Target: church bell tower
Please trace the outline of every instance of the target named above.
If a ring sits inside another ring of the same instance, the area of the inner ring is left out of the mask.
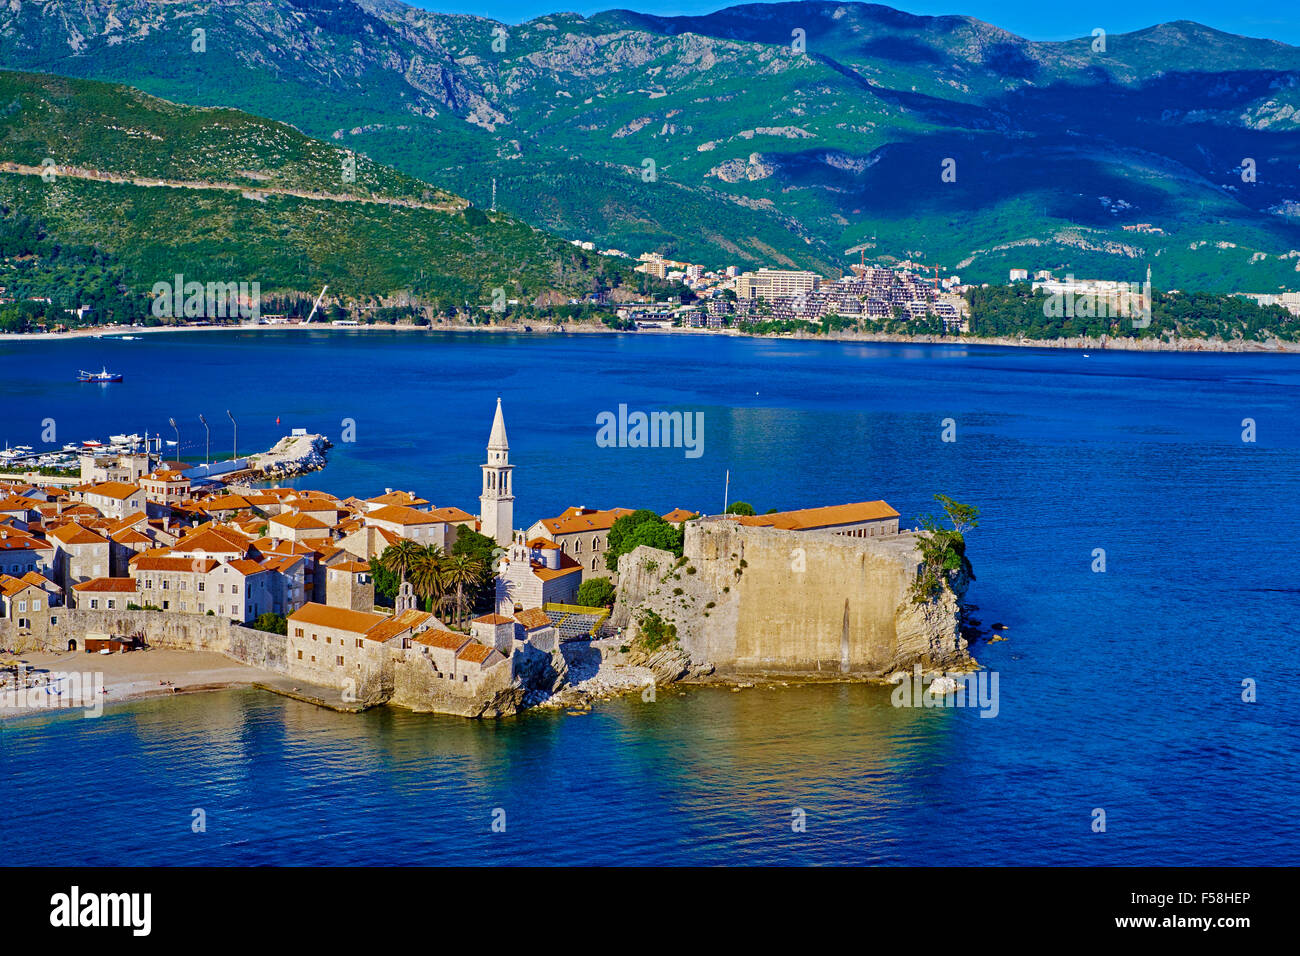
[[[513,507],[512,466],[509,462],[509,450],[500,398],[498,398],[495,415],[487,448],[487,462],[481,466],[483,477],[480,501],[480,513],[481,533],[493,538],[500,547],[509,547],[513,534]]]

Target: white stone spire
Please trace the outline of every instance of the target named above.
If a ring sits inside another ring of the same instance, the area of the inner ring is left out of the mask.
[[[508,443],[501,404],[501,400],[498,396],[494,419],[488,444],[489,451],[497,450],[508,452]]]
[[[500,397],[499,397],[487,448],[487,461],[482,466],[482,490],[480,498],[480,533],[493,538],[501,548],[509,546],[513,536],[513,487],[512,475],[513,467],[509,462],[509,449]]]

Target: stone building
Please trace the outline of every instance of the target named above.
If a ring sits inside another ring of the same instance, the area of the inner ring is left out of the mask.
[[[374,583],[369,564],[353,560],[348,560],[325,568],[326,586],[326,605],[360,611],[372,611],[375,605],[374,594]]]
[[[0,526],[0,572],[18,576],[34,571],[46,575],[53,574],[56,550],[54,546],[28,533],[7,528]]]
[[[69,606],[75,608],[84,608],[92,610],[127,610],[130,604],[137,604],[135,579],[128,577],[124,578],[104,577],[94,579],[75,585],[69,593]]]
[[[499,614],[512,615],[519,611],[542,607],[548,603],[575,603],[582,576],[582,568],[574,559],[563,553],[555,543],[544,539],[525,542],[522,532],[518,532],[514,541],[498,566],[496,581],[496,609]]]
[[[422,545],[432,545],[449,552],[456,539],[458,524],[473,524],[473,516],[458,509],[444,509],[438,514],[398,505],[390,505],[365,513],[364,524],[416,542]]]
[[[749,516],[733,516],[740,524],[752,527],[768,527],[794,531],[826,531],[850,537],[875,537],[898,534],[899,513],[882,500],[877,500]]]
[[[120,520],[134,513],[144,513],[146,506],[146,495],[141,487],[132,483],[111,481],[74,489],[74,494],[84,503],[94,508],[103,516]]]
[[[578,506],[569,508],[555,518],[539,519],[526,532],[530,543],[536,540],[548,540],[558,546],[562,553],[572,558],[581,568],[583,580],[593,577],[613,577],[614,573],[607,568],[605,562],[609,530],[618,518],[633,513],[631,509],[619,508],[600,510]]]
[[[48,536],[49,543],[55,548],[53,563],[53,579],[66,591],[76,584],[95,578],[106,576],[110,573],[111,550],[109,541],[97,533],[73,522],[51,531]]]

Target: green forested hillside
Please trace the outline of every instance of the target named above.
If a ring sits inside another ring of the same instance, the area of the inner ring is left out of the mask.
[[[470,208],[464,200],[360,157],[350,171],[346,151],[308,138],[289,127],[228,109],[196,109],[168,103],[119,85],[0,71],[0,161],[0,254],[5,258],[0,280],[16,298],[55,297],[70,307],[126,296],[112,308],[139,314],[144,302],[129,299],[178,273],[200,282],[259,281],[262,291],[316,291],[326,283],[340,297],[378,299],[408,292],[440,307],[482,306],[496,288],[520,302],[561,301],[645,279],[631,272],[631,264],[591,255],[512,216]]]

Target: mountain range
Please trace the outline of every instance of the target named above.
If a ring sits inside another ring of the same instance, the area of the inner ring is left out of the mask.
[[[285,123],[484,208],[492,205],[555,235],[718,266],[814,268],[835,275],[851,260],[914,261],[976,281],[1004,281],[1011,266],[1138,280],[1150,264],[1160,288],[1267,291],[1300,286],[1300,48],[1228,34],[1184,21],[1130,33],[1057,42],[1033,42],[967,16],[921,17],[869,4],[809,2],[745,5],[695,17],[663,17],[617,9],[586,18],[562,12],[513,26],[482,17],[433,13],[390,0],[204,0],[84,2],[49,0],[0,8],[0,66],[120,82],[179,103],[238,109]]]

